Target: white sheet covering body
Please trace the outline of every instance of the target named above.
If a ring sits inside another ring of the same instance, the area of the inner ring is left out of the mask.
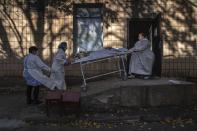
[[[91,61],[94,60],[101,59],[107,57],[109,57],[122,54],[127,53],[128,50],[125,48],[121,48],[117,49],[113,48],[111,49],[104,49],[96,51],[95,51],[91,53],[86,57],[84,57],[74,61],[72,64],[83,62]]]
[[[51,69],[51,76],[50,76],[53,81],[55,81],[56,85],[56,87],[60,90],[66,90],[65,75],[65,69],[64,67],[66,66],[64,66],[66,62],[66,56],[65,52],[61,49],[58,49],[58,50],[53,60],[52,66]]]
[[[48,77],[43,74],[42,69],[45,70],[51,71],[50,70],[50,69],[47,65],[43,63],[41,59],[36,55],[30,53],[30,54],[25,57],[24,60],[25,62],[26,60],[27,67],[26,69],[24,68],[23,75],[25,75],[24,71],[25,72],[26,71],[28,71],[28,72],[34,79],[38,81],[45,86],[50,89],[53,89],[55,87],[55,83]]]
[[[129,74],[133,73],[143,75],[151,75],[152,73],[152,68],[154,60],[154,54],[150,49],[150,44],[148,40],[148,39],[145,38],[136,42],[134,47],[131,49],[130,50],[132,53],[129,66]]]

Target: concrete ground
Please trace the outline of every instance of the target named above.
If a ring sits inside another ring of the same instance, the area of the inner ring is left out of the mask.
[[[159,131],[157,130],[166,131],[197,131],[197,107],[195,104],[186,106],[174,105],[169,106],[141,107],[123,107],[102,109],[103,108],[90,108],[82,107],[79,115],[76,115],[76,112],[67,112],[60,116],[56,107],[51,108],[51,116],[47,118],[45,111],[45,105],[41,104],[37,106],[35,105],[31,105],[29,106],[25,104],[25,87],[15,86],[11,87],[0,87],[0,131],[29,131],[33,130],[42,131],[58,131],[69,130],[73,131],[78,130],[88,131],[90,130],[117,131],[121,130],[128,131]],[[172,84],[170,80],[160,80],[156,82],[152,81],[131,80],[123,81],[124,84],[121,84],[121,81],[114,81],[113,79],[109,79],[101,83],[101,81],[91,82],[89,84],[89,91],[82,94],[83,97],[91,96],[98,93],[99,89],[103,92],[106,88],[105,89],[103,85],[107,84],[109,88],[112,88],[119,83],[122,85],[132,83],[130,84],[138,85],[147,83],[150,84],[156,84],[158,85],[166,82]],[[44,97],[45,89],[42,89],[40,96],[41,96],[41,100]],[[74,86],[72,90],[80,90],[79,86]],[[95,87],[97,85],[101,85],[103,86]]]

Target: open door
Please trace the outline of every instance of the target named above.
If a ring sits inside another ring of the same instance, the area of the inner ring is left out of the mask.
[[[161,76],[161,72],[162,58],[162,43],[160,30],[161,30],[160,28],[161,14],[158,14],[154,20],[153,19],[152,30],[152,51],[154,52],[155,56],[155,61],[153,67],[153,75],[156,76]]]
[[[153,32],[152,34],[152,26],[153,28],[152,24],[149,29],[148,40],[150,41],[151,47],[151,51],[152,49],[153,43],[152,36]]]
[[[159,14],[154,18],[132,18],[128,20],[128,38],[128,43],[127,48],[129,49],[133,47],[135,43],[138,39],[138,35],[140,32],[144,32],[147,36],[147,37],[151,43],[151,50],[154,52],[155,56],[155,61],[153,67],[153,71],[152,75],[157,76],[161,76],[161,72],[162,48],[162,43],[161,39],[160,28],[161,14]],[[130,60],[130,55],[128,55],[127,58],[127,72],[128,72]]]
[[[128,36],[127,40],[128,38],[128,43],[127,48],[129,49],[133,47],[138,40],[138,34],[141,32],[145,32],[143,33],[147,34],[149,40],[151,39],[152,41],[152,35],[150,35],[152,31],[152,26],[151,28],[152,23],[152,19],[150,18],[132,18],[128,20],[128,35],[126,36]],[[131,55],[129,53],[127,56],[127,73],[129,70],[130,59]]]

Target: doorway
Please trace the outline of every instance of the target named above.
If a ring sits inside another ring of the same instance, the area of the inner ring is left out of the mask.
[[[128,20],[128,41],[127,48],[129,49],[133,47],[136,41],[137,43],[138,39],[138,35],[140,32],[144,32],[149,40],[151,44],[151,50],[154,52],[155,56],[155,60],[153,66],[152,75],[155,76],[161,76],[162,55],[162,46],[160,29],[160,25],[161,15],[159,14],[154,18],[133,18]],[[127,58],[128,59],[127,64],[127,72],[129,69],[130,55],[128,55]]]

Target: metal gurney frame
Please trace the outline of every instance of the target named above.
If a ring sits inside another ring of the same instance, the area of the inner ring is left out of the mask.
[[[79,63],[80,64],[80,68],[83,80],[83,82],[82,87],[81,85],[82,90],[86,91],[87,83],[86,81],[92,79],[102,76],[109,75],[109,74],[118,73],[118,72],[120,73],[120,77],[124,80],[127,80],[127,75],[125,65],[124,59],[127,53],[128,55],[128,52],[127,52],[120,52],[122,53],[117,53],[113,55],[105,57],[104,57],[97,59],[87,61],[75,62],[71,64],[75,64]],[[109,59],[110,59],[113,58],[115,59],[116,58],[120,59],[118,61],[118,69],[113,71],[97,75],[89,77],[85,77],[85,73],[83,72],[85,72],[83,67],[86,65],[93,63],[95,63]],[[120,62],[121,61],[123,69],[121,69]],[[122,72],[124,73],[122,78]]]

